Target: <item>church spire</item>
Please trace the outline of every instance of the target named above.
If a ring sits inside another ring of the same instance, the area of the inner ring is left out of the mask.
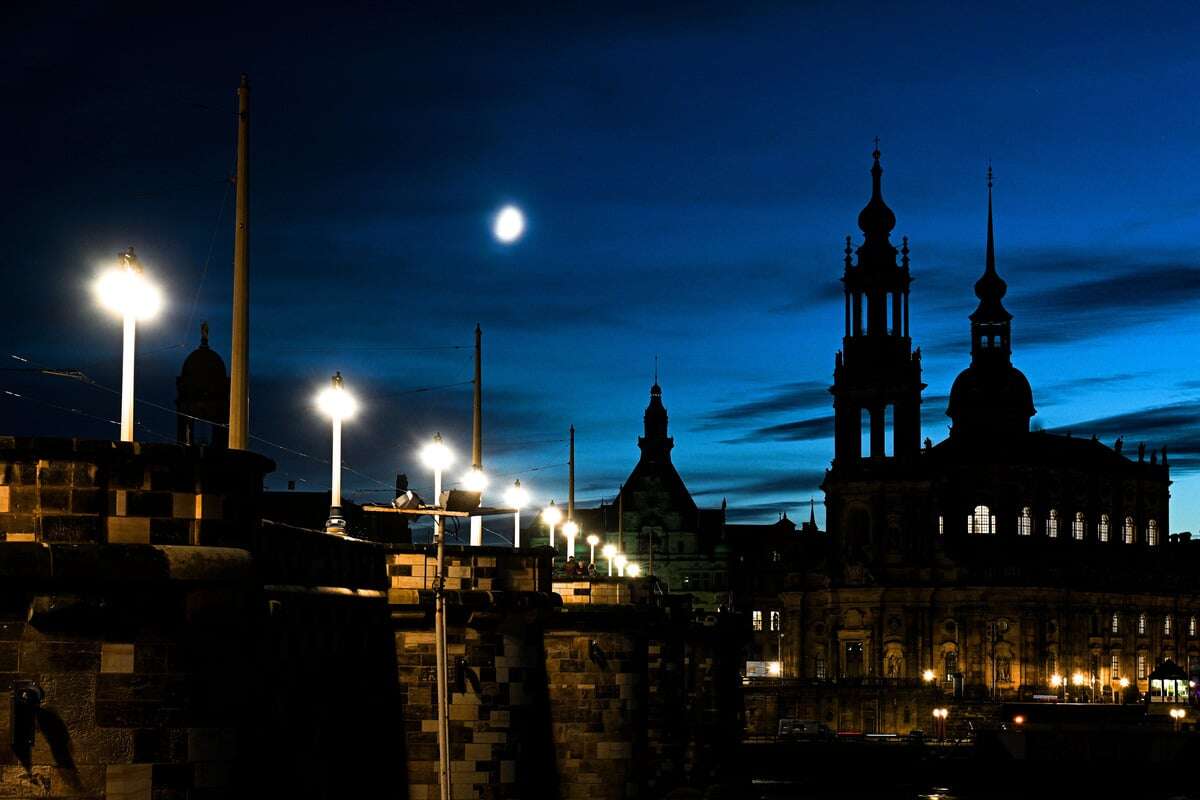
[[[668,436],[668,413],[662,401],[662,390],[658,383],[656,368],[655,381],[650,390],[650,399],[644,414],[644,436],[640,437],[638,443],[642,453],[642,461],[670,463],[670,452],[673,447],[673,439]]]
[[[980,302],[970,317],[972,325],[972,357],[996,354],[1006,359],[1011,355],[1010,336],[1010,323],[1012,316],[1004,307],[1002,300],[1007,291],[1007,284],[996,271],[992,192],[994,183],[992,170],[989,164],[987,175],[988,202],[987,221],[987,231],[984,274],[975,283],[975,293]]]
[[[882,198],[881,179],[883,171],[880,162],[879,141],[876,137],[874,150],[872,154],[874,161],[871,169],[872,181],[872,196],[858,216],[858,224],[865,236],[864,249],[874,244],[887,244],[890,232],[894,229],[896,222],[895,215]],[[894,248],[887,246],[894,254]]]

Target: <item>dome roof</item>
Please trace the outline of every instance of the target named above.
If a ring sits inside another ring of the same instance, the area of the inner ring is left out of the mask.
[[[858,217],[859,229],[869,236],[877,236],[885,239],[896,226],[896,218],[894,212],[887,206],[882,197],[881,186],[882,169],[880,163],[880,153],[877,148],[873,153],[874,162],[871,171],[873,179],[873,192],[868,204],[863,208]]]
[[[961,372],[955,380],[951,390],[947,415],[953,419],[955,432],[973,429],[1002,433],[1015,431],[1028,432],[1030,418],[1036,413],[1030,383],[1022,372],[1007,362],[974,364]]]
[[[224,381],[227,376],[226,367],[222,358],[213,350],[206,345],[202,345],[191,353],[186,359],[182,367],[180,377],[189,382],[194,381],[202,382],[213,381]]]

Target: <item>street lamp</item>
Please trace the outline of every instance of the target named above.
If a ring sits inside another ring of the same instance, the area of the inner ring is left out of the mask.
[[[542,513],[542,520],[549,526],[549,547],[554,548],[555,544],[554,540],[555,528],[562,520],[562,513],[552,500]]]
[[[508,505],[515,509],[514,518],[514,548],[520,548],[520,511],[522,507],[528,503],[529,497],[528,491],[522,487],[519,479],[517,479],[512,487],[505,492],[505,500]]]
[[[944,707],[933,708],[932,714],[935,720],[935,725],[938,730],[938,737],[944,741],[946,733],[946,720],[948,716],[948,709]]]
[[[569,520],[563,524],[562,531],[567,541],[567,557],[572,559],[575,555],[575,550],[576,538],[579,533],[579,527],[577,523],[572,520]]]
[[[935,679],[935,672],[931,669],[926,669],[922,674],[922,678],[925,684],[932,684]]]
[[[332,377],[332,385],[321,392],[317,398],[317,404],[320,410],[330,417],[332,426],[331,489],[329,516],[326,523],[326,532],[335,535],[344,535],[346,526],[341,507],[341,479],[342,421],[353,416],[357,407],[355,399],[344,390],[343,379],[339,371]]]
[[[449,703],[445,614],[444,520],[441,496],[442,473],[453,461],[452,452],[442,443],[442,438],[438,432],[432,442],[424,447],[420,454],[422,462],[434,472],[434,490],[436,511],[434,515],[437,552],[437,564],[434,584],[435,596],[435,635],[436,689],[438,708],[439,781],[444,788],[450,784]]]
[[[632,578],[637,578],[640,574],[640,566],[636,563],[628,563],[625,567],[625,576]]]
[[[133,441],[134,415],[134,380],[136,321],[151,319],[162,307],[162,296],[158,288],[146,280],[133,248],[129,248],[118,255],[118,266],[104,271],[93,286],[100,305],[123,318],[123,346],[120,435],[122,441]]]
[[[614,559],[617,554],[617,549],[616,545],[610,543],[604,545],[601,552],[608,562],[608,576],[612,578],[613,574]]]
[[[625,576],[625,568],[628,562],[627,557],[621,553],[617,553],[614,558],[613,561],[616,567],[619,576]]]
[[[1081,672],[1077,671],[1072,675],[1071,682],[1078,691],[1085,683],[1085,677]]]
[[[594,564],[595,560],[595,551],[597,546],[600,542],[600,538],[595,534],[591,534],[587,536],[586,541],[590,548],[590,559],[589,563]]]

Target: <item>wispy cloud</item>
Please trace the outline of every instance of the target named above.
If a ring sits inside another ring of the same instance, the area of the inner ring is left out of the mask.
[[[743,402],[735,402],[706,414],[697,430],[707,430],[727,428],[732,423],[742,423],[749,420],[781,412],[789,412],[829,404],[829,384],[819,381],[803,381],[783,384],[762,391],[759,399]]]
[[[1176,472],[1192,472],[1200,470],[1200,400],[1189,400],[1177,403],[1140,409],[1055,427],[1050,432],[1072,432],[1076,434],[1093,435],[1106,439],[1124,436],[1130,446],[1142,440],[1154,449],[1167,446],[1170,461]]]

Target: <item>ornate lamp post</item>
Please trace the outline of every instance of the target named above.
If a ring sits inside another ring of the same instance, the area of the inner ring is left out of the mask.
[[[134,381],[136,324],[138,320],[147,320],[156,315],[162,305],[162,297],[158,288],[146,280],[141,266],[132,247],[118,255],[118,266],[102,273],[94,287],[97,298],[103,307],[121,316],[123,320],[123,346],[120,435],[121,441],[133,441],[134,417]]]
[[[520,548],[520,511],[522,507],[528,503],[529,497],[528,491],[522,487],[519,479],[517,479],[514,484],[505,494],[505,502],[515,509],[514,518],[514,547]]]
[[[335,535],[345,535],[345,520],[342,514],[341,503],[341,479],[342,421],[353,416],[358,405],[353,397],[344,389],[342,377],[338,371],[333,377],[331,386],[320,393],[317,399],[318,406],[331,420],[332,431],[331,480],[331,492],[329,516],[326,523],[326,532]]]

